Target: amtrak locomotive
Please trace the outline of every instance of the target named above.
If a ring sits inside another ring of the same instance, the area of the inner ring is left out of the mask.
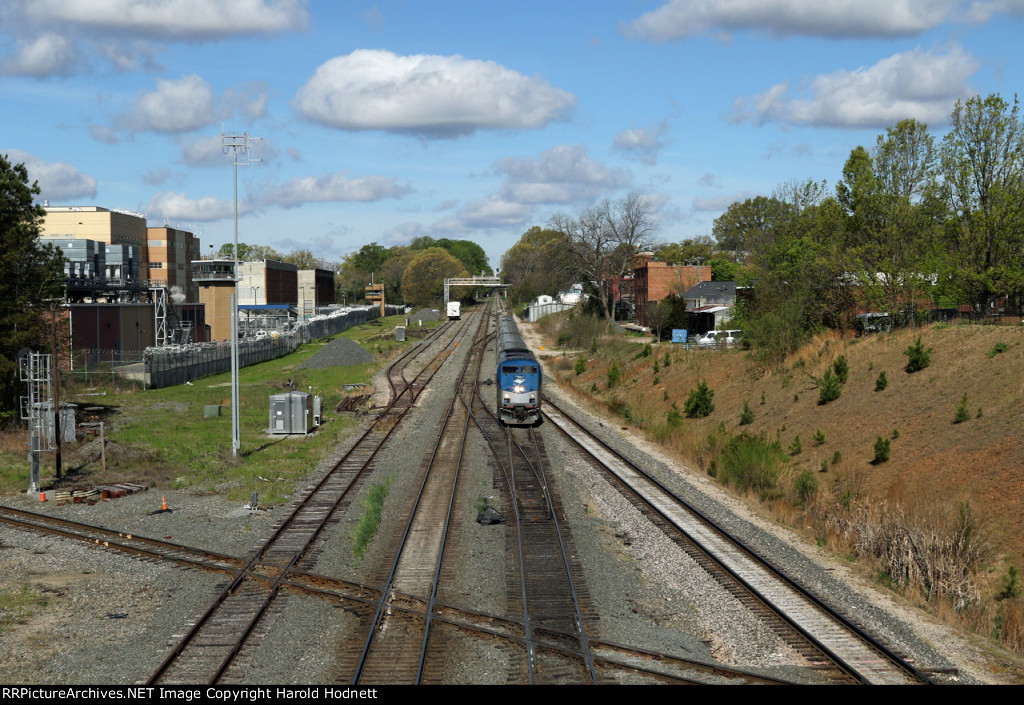
[[[501,424],[518,426],[539,426],[541,422],[541,395],[542,371],[536,357],[527,347],[512,317],[506,314],[499,314],[497,322],[497,369],[496,373],[497,403]]]

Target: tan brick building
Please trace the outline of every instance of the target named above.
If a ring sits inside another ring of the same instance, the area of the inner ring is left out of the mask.
[[[140,275],[146,277],[149,267],[146,220],[143,214],[117,209],[107,209],[95,206],[79,206],[53,207],[47,206],[40,236],[50,238],[86,239],[113,245],[128,245],[137,247],[140,254]]]
[[[201,258],[199,239],[189,232],[170,227],[147,227],[148,270],[143,274],[155,285],[161,284],[168,288],[177,286],[185,293],[187,303],[199,302],[199,287],[193,280],[191,263]]]
[[[711,267],[707,265],[700,266],[686,265],[673,265],[662,262],[646,261],[633,270],[633,292],[636,310],[636,321],[641,325],[648,326],[647,303],[660,301],[672,294],[681,296],[700,282],[711,281]]]

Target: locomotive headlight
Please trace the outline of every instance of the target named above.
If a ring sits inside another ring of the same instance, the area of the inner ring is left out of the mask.
[[[518,394],[524,392],[526,388],[522,385],[516,385],[513,387],[513,391]]]
[[[511,393],[506,391],[505,393],[504,391],[504,398],[505,400],[509,400],[511,397]]]

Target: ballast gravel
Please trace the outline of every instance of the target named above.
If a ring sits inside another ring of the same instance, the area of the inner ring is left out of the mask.
[[[46,602],[25,607],[20,617],[0,631],[0,682],[15,684],[141,683],[155,670],[184,629],[205,610],[226,581],[224,577],[126,557],[97,547],[6,529],[0,536],[0,589],[9,594],[29,588]],[[551,425],[540,429],[549,459],[552,486],[559,492],[589,599],[600,616],[592,637],[711,663],[716,662],[799,682],[820,682],[819,675],[723,590],[589,467]],[[921,638],[919,632],[849,584],[790,534],[754,517],[704,476],[642,451],[619,427],[577,408],[600,437],[760,550],[770,560],[924,668],[956,674],[939,680],[979,682]],[[374,473],[361,482],[303,570],[355,581],[368,581],[386,567],[383,538],[403,525],[402,509],[419,489],[419,469],[434,442],[468,343],[456,349],[376,460]],[[246,556],[286,513],[287,506],[252,512],[212,494],[153,490],[93,506],[41,504],[26,495],[4,498],[5,504],[238,556]],[[226,682],[304,684],[336,682],[339,665],[338,643],[351,636],[358,620],[334,603],[291,594],[277,603]],[[473,436],[455,507],[463,525],[445,568],[458,577],[454,587],[446,587],[441,599],[483,611],[515,616],[506,573],[507,542],[504,527],[472,524],[479,502],[489,500],[505,512],[489,451],[478,435]],[[504,683],[516,654],[469,643],[455,646],[445,671],[447,683]],[[362,561],[352,556],[352,531],[362,513],[363,497],[378,483],[390,484],[380,531]],[[354,441],[358,428],[311,475],[311,481],[330,470]],[[173,511],[154,515],[164,496]],[[549,381],[547,394],[561,395]]]

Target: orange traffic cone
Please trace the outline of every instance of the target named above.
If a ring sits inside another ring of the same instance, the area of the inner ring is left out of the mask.
[[[161,511],[166,511],[169,509],[168,508],[165,496],[162,496],[162,504]]]

